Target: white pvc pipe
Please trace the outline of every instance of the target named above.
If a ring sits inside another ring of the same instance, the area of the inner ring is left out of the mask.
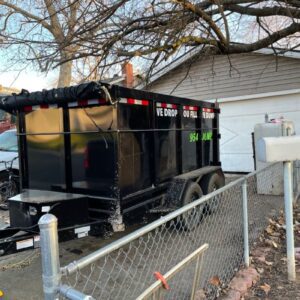
[[[289,160],[284,163],[284,194],[285,208],[286,230],[286,234],[287,256],[288,278],[288,280],[292,281],[296,281],[295,260],[294,238],[293,223],[293,187],[292,168],[292,164]]]
[[[248,267],[249,267],[250,263],[249,254],[249,245],[248,226],[248,206],[247,187],[247,180],[245,180],[242,185],[242,189],[243,205],[243,222],[244,242],[244,258],[245,266]]]

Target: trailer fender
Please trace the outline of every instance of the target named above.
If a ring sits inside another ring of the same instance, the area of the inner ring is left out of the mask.
[[[206,166],[199,169],[194,170],[177,176],[174,178],[189,180],[199,183],[201,182],[202,178],[214,172],[220,172],[223,174],[220,166]],[[200,185],[201,187],[201,184]]]
[[[165,195],[163,205],[166,207],[171,207],[178,208],[182,206],[182,200],[187,187],[190,181],[189,179],[179,178],[174,178],[170,184],[170,185]]]

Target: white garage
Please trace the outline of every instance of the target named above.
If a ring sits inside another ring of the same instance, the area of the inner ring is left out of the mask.
[[[227,171],[237,172],[249,172],[254,170],[252,142],[251,134],[255,124],[264,122],[266,113],[270,119],[277,119],[281,117],[294,122],[296,131],[300,133],[300,90],[293,90],[288,93],[274,93],[267,95],[253,95],[248,97],[236,99],[232,98],[220,99],[221,114],[220,118],[221,144],[221,158],[223,169]]]
[[[284,118],[294,122],[296,131],[300,133],[300,52],[290,52],[285,55],[275,58],[267,48],[259,53],[236,55],[232,55],[229,62],[226,56],[217,56],[213,58],[197,59],[191,56],[185,60],[178,61],[156,74],[148,87],[153,91],[201,100],[218,101],[221,109],[220,122],[221,141],[220,154],[223,170],[229,172],[249,172],[254,170],[252,139],[251,134],[256,123],[264,123],[266,114],[272,119]]]

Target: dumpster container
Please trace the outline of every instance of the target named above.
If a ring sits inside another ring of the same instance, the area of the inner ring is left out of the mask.
[[[14,215],[28,216],[17,221],[18,227],[34,226],[38,216],[50,211],[59,216],[59,232],[70,233],[71,237],[80,237],[97,231],[103,222],[110,222],[115,230],[123,229],[123,216],[134,215],[139,208],[149,209],[154,213],[171,211],[189,202],[190,189],[196,189],[199,197],[224,185],[224,178],[219,157],[219,109],[217,104],[121,87],[100,82],[91,82],[82,85],[30,93],[23,90],[20,94],[1,98],[0,108],[16,115],[18,132],[20,165],[21,193],[17,198],[11,200],[11,205]],[[33,207],[29,194],[43,195],[44,204],[39,203]],[[82,209],[82,214],[78,214],[78,209],[69,209],[73,206]],[[77,228],[87,228],[85,233]]]

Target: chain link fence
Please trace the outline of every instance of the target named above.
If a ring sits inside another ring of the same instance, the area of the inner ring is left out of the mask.
[[[164,274],[203,244],[209,244],[209,248],[205,254],[198,290],[209,299],[215,299],[219,294],[222,288],[226,287],[237,271],[247,259],[248,253],[248,240],[251,248],[268,223],[268,219],[277,214],[283,205],[282,170],[282,164],[275,164],[229,183],[224,187],[191,203],[180,209],[118,240],[107,246],[60,269],[59,274],[58,286],[51,286],[56,293],[58,288],[67,299],[89,299],[83,297],[88,294],[95,299],[135,299],[155,281],[154,272]],[[190,299],[193,277],[195,266],[191,264],[179,273],[169,282],[170,288],[164,299]],[[81,298],[73,298],[72,293],[80,290]]]

